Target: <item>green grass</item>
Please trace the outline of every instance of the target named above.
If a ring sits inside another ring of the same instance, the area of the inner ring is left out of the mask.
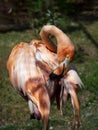
[[[9,55],[14,45],[22,41],[27,42],[31,41],[33,39],[38,39],[38,34],[39,30],[34,29],[32,30],[28,30],[21,32],[14,32],[14,31],[6,33],[0,34],[0,130],[39,130],[43,128],[42,123],[35,120],[30,121],[29,116],[28,104],[17,94],[15,92],[11,86],[9,80],[8,73],[6,67],[6,63]],[[73,62],[76,66],[79,72],[81,78],[84,84],[84,88],[83,89],[79,89],[79,91],[78,95],[80,100],[81,106],[81,121],[82,119],[80,130],[98,130],[98,49],[94,43],[92,41],[87,35],[82,28],[80,28],[73,31],[66,33],[70,36],[76,47],[77,52],[75,58]],[[59,129],[66,130],[64,129],[69,130],[71,126],[72,112],[72,108],[70,102],[71,101],[68,101],[66,109],[64,109],[64,117],[60,116],[60,112],[57,109],[55,103],[53,105],[51,109],[50,120],[50,126],[53,127],[53,130],[61,130]],[[88,23],[90,24],[83,22],[83,23],[88,31],[95,41],[96,42],[98,41],[97,32],[98,22]],[[77,27],[78,26],[80,24],[76,23]]]

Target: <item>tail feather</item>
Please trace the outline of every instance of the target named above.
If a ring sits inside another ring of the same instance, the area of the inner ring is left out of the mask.
[[[66,79],[67,81],[73,83],[73,84],[77,84],[81,89],[83,85],[84,87],[84,85],[78,74],[75,70],[71,70],[69,71],[68,71]]]

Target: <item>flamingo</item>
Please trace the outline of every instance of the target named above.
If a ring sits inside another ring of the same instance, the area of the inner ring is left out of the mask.
[[[67,80],[66,79],[66,77],[69,72],[68,70],[66,73],[62,72],[66,67],[66,65],[68,69],[68,64],[70,63],[66,60],[71,61],[74,55],[74,47],[70,39],[59,29],[56,26],[52,25],[47,25],[42,28],[42,29],[40,33],[42,40],[31,40],[30,44],[23,42],[20,43],[15,46],[12,50],[7,62],[7,68],[12,86],[13,86],[17,93],[18,93],[24,98],[28,101],[30,112],[31,118],[41,119],[43,123],[44,127],[44,130],[48,130],[48,126],[50,110],[51,104],[55,97],[56,98],[58,109],[60,106],[60,110],[62,107],[62,98],[67,89],[63,91],[62,87],[66,88],[66,80],[68,82],[67,83],[72,82]],[[56,37],[57,41],[57,47],[51,43],[50,42],[49,37],[48,39],[49,34],[53,35]],[[72,95],[75,93],[71,93],[70,87],[69,89],[70,91],[66,92],[70,94],[72,99],[74,103],[78,102],[77,97],[77,96]],[[78,85],[77,76],[79,79],[79,77],[77,73],[75,81]],[[57,76],[58,79],[53,78],[54,75],[58,75]],[[73,85],[71,86],[72,90],[74,89]],[[69,78],[70,77],[72,72],[70,72]],[[61,41],[61,46],[60,43],[60,39]],[[80,111],[80,108],[77,110]],[[64,51],[64,56],[63,54]]]

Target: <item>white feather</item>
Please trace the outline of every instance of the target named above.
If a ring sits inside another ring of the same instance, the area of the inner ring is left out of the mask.
[[[83,85],[83,83],[80,78],[78,74],[75,70],[72,70],[68,71],[66,78],[67,81],[72,83],[75,84],[76,84],[80,87],[84,86]]]

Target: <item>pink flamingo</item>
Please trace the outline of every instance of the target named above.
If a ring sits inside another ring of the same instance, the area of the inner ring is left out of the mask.
[[[71,74],[72,73],[76,73],[76,71],[72,72],[73,71],[66,71],[66,68],[68,68],[68,64],[72,59],[74,55],[74,46],[68,36],[66,35],[59,29],[53,25],[47,25],[42,28],[42,29],[40,33],[42,40],[32,40],[30,44],[22,42],[16,45],[12,50],[7,62],[7,68],[9,73],[10,81],[12,85],[16,91],[18,93],[24,98],[28,101],[31,117],[32,118],[41,119],[44,125],[44,130],[48,130],[48,123],[51,103],[54,99],[56,96],[57,105],[61,110],[62,108],[62,97],[64,97],[64,93],[66,92],[70,94],[73,102],[73,106],[77,108],[79,115],[79,124],[80,122],[80,109],[78,99],[76,95],[76,93],[73,86],[82,84],[82,82],[79,77],[78,74],[71,75],[76,77],[74,82],[70,78]],[[48,39],[49,34],[53,35],[56,37],[57,41],[57,47],[55,47],[49,38]],[[66,82],[72,84],[70,85],[70,89],[66,83]],[[68,79],[70,79],[70,80],[71,81],[66,80],[68,75],[69,75]],[[63,89],[62,88],[64,87],[64,91],[62,91]],[[55,75],[57,79],[54,78]],[[65,91],[65,87],[66,89],[68,91]]]

